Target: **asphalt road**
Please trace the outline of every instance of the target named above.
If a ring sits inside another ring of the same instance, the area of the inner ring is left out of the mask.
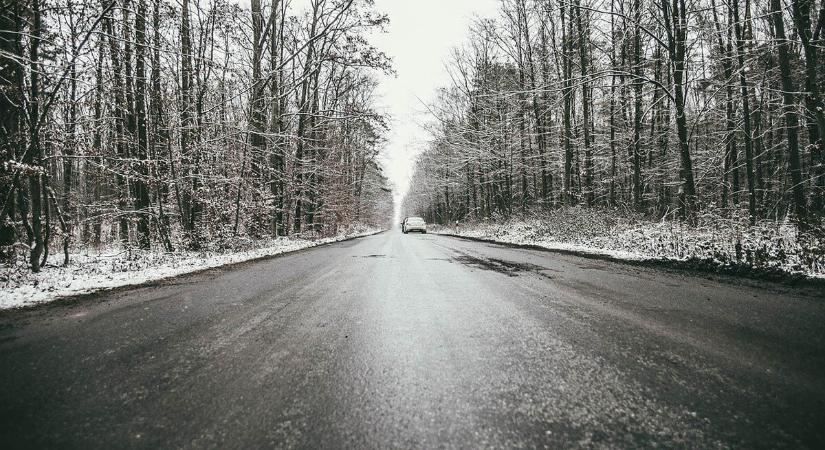
[[[4,448],[327,448],[676,447],[825,447],[825,303],[821,292],[773,285],[710,278],[534,250],[524,250],[433,235],[405,235],[394,231],[262,261],[175,279],[161,284],[0,314],[0,446]]]

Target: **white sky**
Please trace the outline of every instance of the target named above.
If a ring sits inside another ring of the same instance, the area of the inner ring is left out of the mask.
[[[396,188],[396,200],[400,199],[407,191],[413,162],[416,155],[421,149],[428,136],[419,125],[425,120],[423,103],[430,104],[437,88],[449,85],[450,79],[444,66],[453,48],[460,46],[468,36],[468,28],[474,17],[492,17],[499,6],[499,0],[375,0],[377,11],[388,14],[390,22],[386,33],[373,35],[370,42],[392,58],[397,77],[383,77],[380,89],[383,107],[393,118],[389,144],[384,155],[384,165],[387,175]]]

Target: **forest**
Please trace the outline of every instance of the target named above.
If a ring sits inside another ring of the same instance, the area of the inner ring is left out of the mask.
[[[766,223],[789,223],[804,233],[820,232],[825,204],[825,111],[823,101],[825,5],[808,0],[502,0],[496,17],[475,20],[466,43],[455,50],[447,65],[452,81],[429,107],[431,140],[418,162],[405,209],[424,215],[431,223],[452,224],[551,212],[563,208],[605,211],[609,214],[693,225],[737,222],[746,227]]]
[[[373,0],[312,0],[295,5],[288,0],[254,1],[242,4],[226,0],[0,0],[0,252],[4,264],[25,261],[30,270],[37,273],[52,253],[55,263],[67,264],[75,249],[105,246],[167,252],[231,247],[236,240],[281,236],[329,236],[356,224],[383,225],[392,214],[392,191],[377,159],[388,133],[388,118],[376,109],[377,76],[392,73],[391,60],[368,42],[369,33],[380,32],[389,19],[374,10]]]

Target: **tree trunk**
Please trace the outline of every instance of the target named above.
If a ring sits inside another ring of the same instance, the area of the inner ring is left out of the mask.
[[[583,24],[582,13],[582,9],[580,5],[580,0],[576,0],[575,7],[576,20],[578,31],[578,37],[581,75],[582,101],[582,122],[585,155],[584,168],[585,176],[584,187],[585,201],[588,206],[592,206],[594,201],[593,180],[593,159],[591,145],[592,140],[591,135],[592,121],[591,114],[591,98],[589,78],[589,48],[590,44],[589,35],[589,22]]]
[[[43,225],[41,220],[42,212],[42,183],[40,170],[42,170],[42,152],[39,136],[39,114],[40,80],[39,75],[41,71],[39,59],[39,50],[42,30],[41,9],[40,0],[32,0],[32,9],[33,17],[31,33],[30,54],[30,61],[31,69],[30,74],[29,123],[30,132],[29,141],[29,149],[24,159],[24,163],[34,166],[38,172],[29,176],[29,196],[31,204],[33,243],[30,255],[29,262],[33,272],[39,272],[41,265],[40,259],[44,251]]]
[[[642,59],[641,24],[641,15],[642,11],[641,0],[634,0],[633,8],[634,18],[633,51],[633,74],[634,102],[633,125],[633,144],[632,148],[633,172],[632,178],[633,188],[633,200],[634,208],[638,211],[642,211],[644,207],[642,195],[641,164],[641,141],[643,88],[642,73]]]
[[[192,173],[196,157],[192,148],[190,140],[193,126],[192,119],[192,48],[190,32],[189,0],[182,0],[180,37],[181,41],[181,94],[180,116],[181,128],[180,132],[181,174],[184,178]],[[192,190],[185,190],[179,195],[181,203],[179,206],[182,225],[188,236],[190,247],[197,248],[200,244],[196,229],[198,205],[198,197],[195,189],[197,185],[193,174]],[[181,183],[180,179],[175,184],[176,190]]]
[[[825,24],[821,23],[825,16],[825,4],[821,5],[823,9],[819,16],[819,23],[814,24],[816,32],[811,29],[811,17],[812,0],[795,0],[791,2],[794,21],[805,57],[805,88],[806,94],[804,98],[807,115],[807,124],[811,155],[811,165],[814,178],[811,208],[813,212],[821,213],[825,204],[825,154],[823,150],[823,137],[825,137],[825,105],[822,99],[818,77],[819,63],[819,53],[822,43],[822,38],[817,39],[821,34],[821,29]]]
[[[152,124],[151,153],[150,157],[153,161],[154,171],[153,175],[157,182],[155,197],[158,210],[157,229],[165,250],[169,252],[174,250],[171,240],[169,219],[164,210],[164,205],[168,195],[168,185],[169,167],[164,165],[163,153],[168,147],[171,154],[168,130],[164,112],[161,85],[160,49],[161,45],[160,16],[161,0],[154,0],[152,22],[153,40],[150,105]]]
[[[302,228],[303,212],[303,198],[305,194],[304,177],[304,153],[306,142],[308,121],[310,120],[310,101],[312,76],[311,78],[314,61],[315,43],[310,43],[307,47],[306,58],[304,64],[300,96],[295,167],[296,184],[295,199],[294,231],[299,234]],[[314,0],[312,8],[312,19],[309,36],[314,37],[316,33],[319,18],[320,8],[319,0]]]
[[[683,217],[691,221],[695,220],[696,196],[696,191],[689,144],[689,138],[685,106],[686,96],[685,70],[686,58],[687,23],[686,14],[685,0],[672,0],[672,4],[668,4],[668,0],[662,0],[662,6],[668,38],[668,50],[673,67],[673,75],[674,97],[676,112],[677,135],[679,140],[680,156],[680,177],[682,184],[682,191],[680,196],[681,212]]]
[[[726,129],[725,142],[725,152],[723,164],[721,202],[722,206],[727,208],[731,189],[733,194],[733,203],[738,203],[739,180],[738,161],[738,150],[736,140],[736,129],[734,117],[733,92],[733,86],[729,83],[733,75],[732,64],[733,54],[730,42],[730,31],[728,31],[728,43],[724,42],[721,26],[716,9],[716,2],[712,0],[711,5],[719,50],[722,55],[722,65],[725,82],[725,125]],[[727,183],[730,175],[731,183]]]
[[[146,73],[145,69],[146,37],[146,0],[138,0],[135,22],[135,39],[136,43],[135,56],[136,60],[135,69],[135,109],[137,133],[137,151],[135,157],[137,161],[137,175],[134,180],[135,198],[135,208],[137,216],[137,239],[139,248],[148,250],[151,246],[150,231],[150,205],[148,185],[149,168],[149,137],[146,120]]]
[[[733,13],[736,41],[737,57],[739,65],[739,76],[743,110],[744,137],[746,166],[746,177],[748,188],[748,195],[749,214],[751,225],[755,224],[757,217],[757,211],[755,182],[753,162],[753,138],[751,126],[751,119],[749,99],[750,99],[748,86],[745,71],[744,41],[742,27],[739,16],[739,0],[732,0],[731,5]]]
[[[563,112],[564,134],[563,140],[564,144],[564,200],[567,205],[571,205],[575,203],[572,190],[573,180],[573,166],[572,125],[573,88],[572,83],[572,61],[571,49],[572,45],[570,37],[565,24],[565,8],[563,2],[560,11],[562,33],[563,85]]]
[[[284,198],[285,188],[284,184],[285,170],[285,151],[282,138],[283,128],[281,113],[282,82],[281,84],[282,71],[279,66],[283,50],[283,29],[285,22],[285,16],[281,14],[279,23],[278,17],[279,9],[282,4],[280,0],[274,0],[271,7],[270,22],[271,29],[270,34],[270,83],[271,111],[270,130],[273,135],[273,147],[271,163],[271,170],[270,191],[274,198],[273,232],[277,237],[286,234],[286,228],[284,222]]]
[[[787,135],[789,172],[791,177],[793,209],[797,220],[803,223],[807,220],[807,216],[799,150],[798,135],[799,123],[794,96],[795,88],[791,73],[790,43],[786,37],[782,12],[783,8],[781,0],[771,0],[772,20],[778,52],[785,122],[785,130]]]

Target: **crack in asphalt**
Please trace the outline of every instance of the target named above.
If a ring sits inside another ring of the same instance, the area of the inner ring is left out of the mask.
[[[542,266],[529,263],[522,263],[495,258],[480,258],[466,254],[460,255],[451,259],[462,264],[481,269],[492,271],[503,274],[509,277],[517,277],[524,273],[531,273],[549,279],[554,277],[542,272],[549,269]]]

